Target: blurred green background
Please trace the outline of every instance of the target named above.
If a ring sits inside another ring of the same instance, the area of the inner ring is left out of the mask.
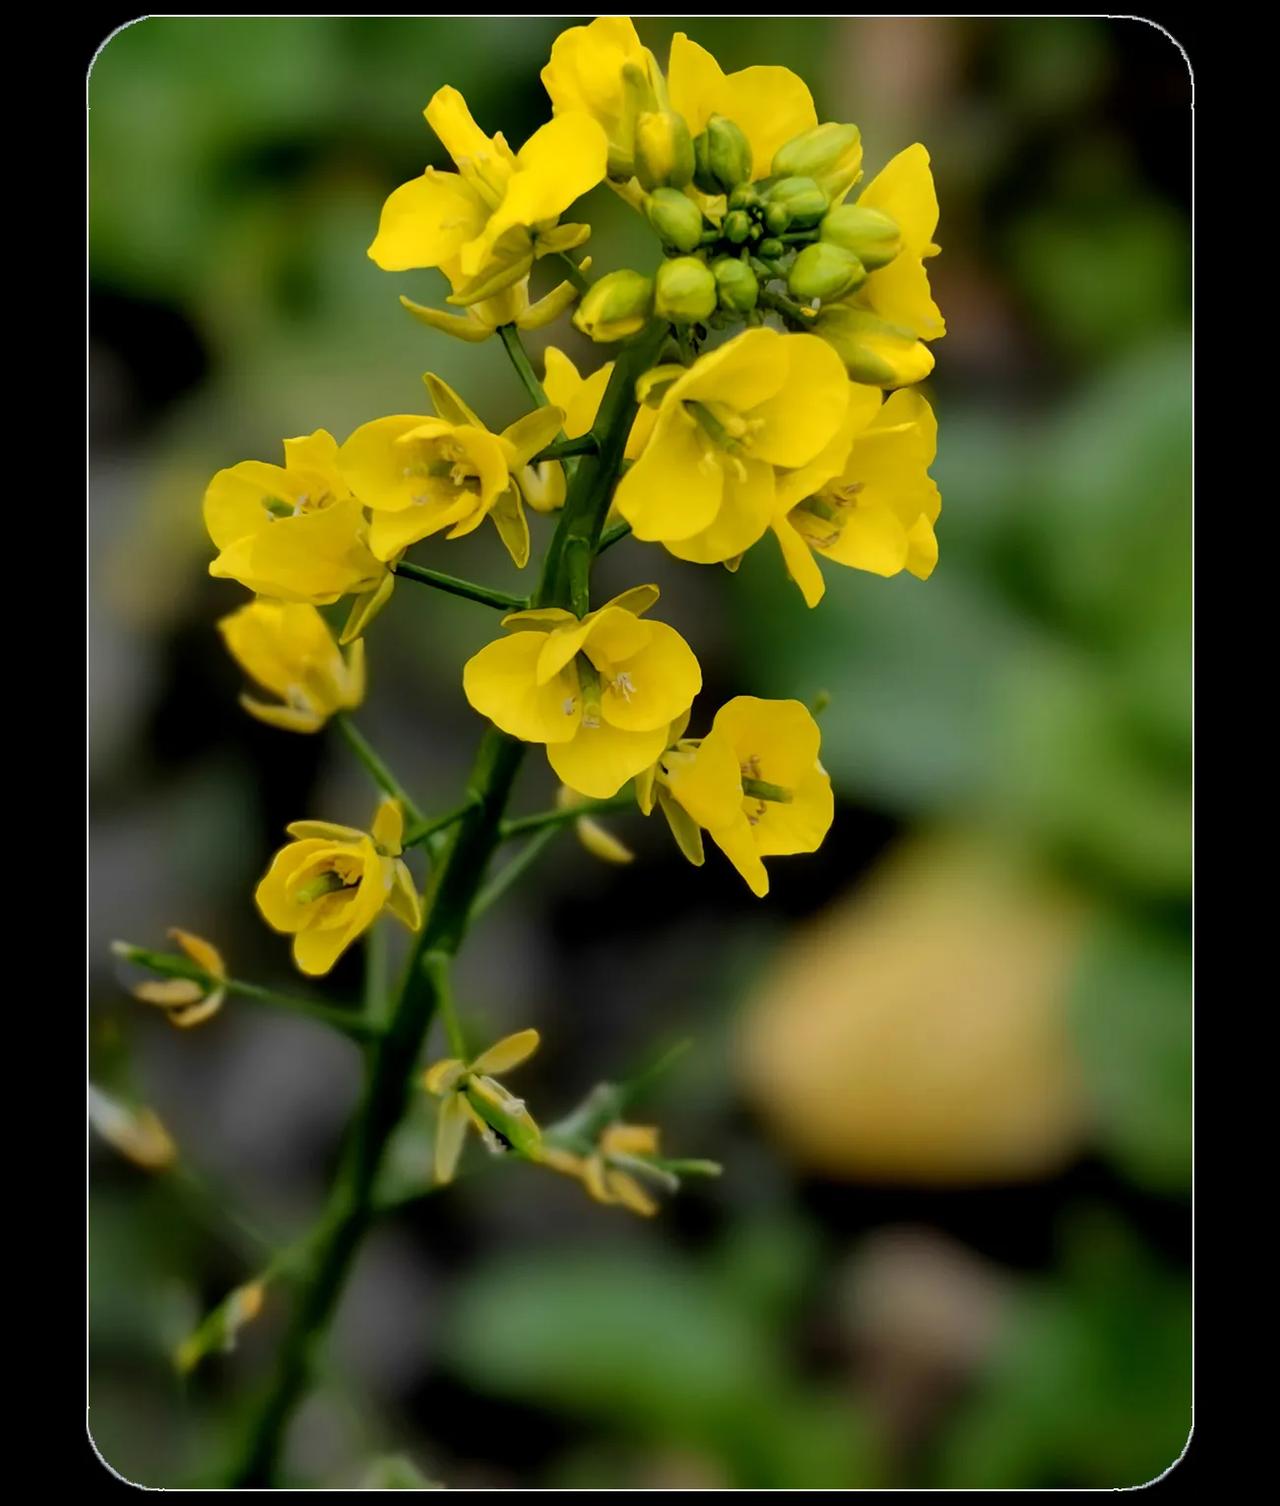
[[[933,285],[949,326],[928,391],[940,417],[941,563],[928,584],[829,569],[826,601],[809,614],[766,543],[732,577],[627,541],[601,563],[604,586],[654,579],[705,667],[707,710],[734,693],[831,697],[822,750],[840,796],[836,825],[819,855],[774,863],[774,894],[759,904],[717,854],[692,871],[656,823],[618,822],[638,861],[605,869],[566,836],[477,929],[459,972],[477,1035],[537,1024],[545,1044],[519,1081],[546,1120],[679,1033],[697,1044],[646,1105],[672,1152],[722,1159],[721,1181],[690,1186],[653,1222],[594,1205],[570,1182],[525,1168],[488,1168],[378,1229],[347,1292],[326,1372],[290,1438],[292,1477],[319,1486],[435,1480],[451,1486],[1114,1487],[1150,1480],[1182,1451],[1190,1416],[1190,647],[1189,78],[1180,52],[1153,26],[1125,19],[774,20],[640,21],[658,57],[681,28],[731,68],[775,61],[804,74],[823,117],[860,123],[869,175],[914,139],[930,147],[942,210]],[[154,1106],[208,1186],[282,1239],[317,1210],[359,1081],[356,1052],[310,1026],[235,1003],[190,1035],[130,999],[107,953],[114,936],[157,946],[174,923],[214,939],[237,974],[291,987],[286,946],[255,917],[251,889],[290,819],[365,820],[372,794],[336,739],[289,737],[246,719],[213,625],[244,593],[209,577],[199,498],[211,472],[248,456],[277,461],[281,437],[413,409],[430,366],[500,426],[524,403],[497,342],[462,348],[412,322],[395,295],[442,302],[435,273],[382,274],[364,255],[389,189],[443,157],[420,112],[437,86],[457,84],[483,125],[518,144],[550,113],[537,75],[562,24],[550,19],[145,19],[111,38],[91,73],[91,1075]],[[276,1288],[234,1349],[179,1382],[170,1355],[202,1313],[255,1270],[254,1257],[174,1174],[151,1177],[92,1146],[90,1431],[113,1468],[147,1486],[211,1482],[278,1341],[287,1295]],[[459,665],[493,630],[485,609],[404,585],[369,637],[370,696],[358,720],[429,809],[452,805],[481,725],[461,697]],[[603,188],[588,200],[596,270],[657,260],[641,224]],[[415,557],[496,584],[515,583],[488,530]],[[424,1130],[409,1125],[396,1154],[408,1186],[426,1177]],[[531,757],[519,791],[524,810],[549,803],[552,776]],[[359,957],[332,974],[326,997],[358,995]],[[563,325],[550,338],[587,364],[592,350]]]

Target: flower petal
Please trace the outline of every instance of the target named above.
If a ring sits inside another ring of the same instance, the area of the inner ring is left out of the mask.
[[[546,639],[542,632],[522,631],[490,643],[465,663],[463,674],[464,694],[472,707],[510,735],[529,742],[565,743],[575,735],[582,714],[575,676],[565,672],[540,685],[536,679],[536,667]]]
[[[415,268],[436,267],[456,256],[463,246],[482,232],[488,212],[478,193],[459,175],[428,168],[422,176],[396,188],[383,204],[378,232],[367,253],[384,271],[401,271]]]
[[[559,778],[572,789],[591,798],[607,798],[617,793],[629,779],[640,773],[657,759],[665,747],[667,728],[666,723],[651,731],[625,731],[603,722],[596,728],[580,726],[571,741],[548,744],[547,759]]]
[[[437,1120],[434,1154],[434,1169],[435,1179],[438,1184],[447,1184],[452,1180],[460,1157],[468,1121],[465,1102],[460,1093],[452,1092],[441,1104]]]
[[[469,1069],[473,1074],[500,1075],[507,1073],[527,1059],[536,1051],[540,1043],[540,1033],[535,1029],[527,1029],[504,1037],[479,1055],[470,1064]]]

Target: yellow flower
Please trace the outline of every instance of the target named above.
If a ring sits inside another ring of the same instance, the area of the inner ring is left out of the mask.
[[[530,303],[528,294],[529,280],[527,276],[489,298],[470,304],[461,316],[419,304],[402,295],[399,302],[418,320],[432,328],[470,343],[477,343],[487,339],[502,325],[515,324],[520,330],[536,330],[550,324],[575,302],[577,293],[571,282],[565,280],[536,302]],[[443,268],[456,293],[463,285],[454,262]]]
[[[811,550],[846,566],[892,577],[905,568],[922,580],[929,578],[939,555],[934,529],[941,507],[940,494],[928,471],[936,452],[936,419],[928,403],[916,391],[895,391],[882,405],[875,389],[853,388],[854,393],[871,395],[869,404],[860,395],[850,403],[854,435],[841,473],[774,519],[773,527],[789,571],[811,608],[824,594],[825,584]]]
[[[512,152],[500,132],[490,139],[476,125],[460,92],[448,85],[437,92],[423,113],[460,171],[443,173],[433,168],[395,190],[383,205],[378,233],[367,254],[385,271],[435,266],[445,269],[455,290],[448,301],[464,305],[487,299],[525,278],[536,255],[569,248],[586,238],[582,227],[556,227],[558,216],[575,200],[597,185],[605,177],[607,146],[603,130],[587,113],[566,112],[536,131],[517,154]]]
[[[448,538],[464,536],[490,516],[517,567],[524,567],[529,557],[529,535],[521,492],[514,475],[559,432],[563,416],[558,408],[538,408],[495,436],[459,396],[441,379],[429,373],[424,377],[438,416],[394,415],[361,425],[337,452],[342,477],[373,515],[368,538],[374,555],[383,562],[398,557],[409,545],[448,528]]]
[[[651,438],[616,490],[615,505],[641,541],[658,541],[679,558],[705,564],[732,560],[766,532],[777,506],[776,468],[798,469],[814,459],[834,438],[847,411],[849,381],[839,358],[827,343],[809,334],[785,334],[764,328],[748,330],[701,358],[664,388]]]
[[[729,701],[717,712],[711,732],[699,741],[683,740],[662,756],[656,778],[657,791],[681,849],[696,865],[702,862],[700,829],[705,829],[759,898],[768,893],[769,881],[762,857],[817,851],[833,820],[834,802],[829,778],[819,762],[820,733],[814,718],[800,702],[741,696]]]
[[[770,173],[773,156],[782,146],[818,124],[810,90],[796,74],[781,66],[754,66],[726,76],[711,53],[677,32],[672,39],[668,63],[670,107],[682,114],[694,136],[702,131],[713,114],[729,118],[743,131],[752,149],[752,179],[762,179]]]
[[[239,704],[257,719],[280,729],[306,733],[318,731],[336,711],[356,708],[363,699],[365,683],[363,639],[356,641],[345,659],[321,613],[310,605],[258,599],[219,621],[218,626],[229,652],[244,671],[285,704],[265,703],[243,693]]]
[[[657,1213],[659,1206],[635,1173],[660,1178],[665,1186],[671,1180],[668,1175],[646,1164],[645,1158],[658,1155],[659,1133],[656,1127],[614,1122],[602,1131],[591,1153],[585,1157],[558,1147],[544,1146],[542,1160],[553,1169],[579,1179],[593,1199],[604,1204],[622,1205],[638,1215],[648,1217]]]
[[[225,998],[225,989],[220,986],[209,988],[193,979],[175,977],[138,983],[131,991],[141,1001],[164,1008],[171,1024],[187,1029],[206,1021],[219,1011]],[[169,934],[197,967],[216,980],[226,979],[225,963],[219,951],[209,942],[193,934],[177,928],[171,928]]]
[[[917,142],[893,158],[859,196],[857,206],[880,211],[897,224],[901,233],[901,247],[888,265],[872,270],[856,293],[822,309],[813,328],[839,348],[854,379],[886,387],[897,387],[920,381],[932,370],[935,359],[925,343],[945,335],[945,323],[931,293],[925,261],[941,250],[933,241],[940,215],[926,148]]]
[[[128,1159],[145,1170],[158,1171],[171,1166],[177,1159],[177,1147],[161,1122],[152,1110],[143,1106],[125,1106],[91,1083],[87,1085],[87,1118],[99,1135]]]
[[[203,510],[206,529],[220,552],[209,568],[210,575],[238,580],[253,592],[280,600],[326,605],[346,594],[375,590],[385,577],[385,567],[368,550],[366,517],[337,470],[337,444],[328,432],[319,430],[309,436],[284,440],[285,467],[250,460],[217,472],[206,491]]]
[[[659,598],[656,585],[632,589],[581,619],[561,609],[539,609],[511,614],[502,620],[511,635],[489,644],[464,665],[463,684],[468,703],[502,730],[525,741],[545,744],[552,769],[569,788],[592,799],[609,797],[658,758],[666,744],[669,723],[690,706],[701,687],[701,671],[691,649],[672,627],[639,618]]]
[[[540,1159],[541,1132],[524,1105],[495,1080],[494,1074],[505,1074],[533,1054],[541,1040],[536,1030],[528,1029],[503,1038],[468,1063],[454,1057],[437,1061],[423,1074],[423,1085],[429,1092],[442,1098],[435,1144],[435,1176],[438,1183],[448,1183],[454,1175],[468,1124],[473,1128],[492,1152],[499,1153],[509,1150],[533,1159]]]
[[[341,954],[373,923],[385,906],[413,932],[421,923],[420,901],[411,875],[400,854],[404,822],[399,801],[388,799],[379,804],[371,832],[325,822],[303,821],[290,824],[287,832],[297,839],[278,851],[254,896],[262,915],[273,929],[294,936],[293,956],[301,972],[315,976],[329,972]]]
[[[599,17],[585,26],[572,27],[557,37],[541,76],[557,119],[576,113],[586,113],[598,123],[607,138],[608,176],[625,181],[635,173],[635,130],[640,114],[660,107],[662,86],[660,70],[651,52],[641,44],[629,17]]]

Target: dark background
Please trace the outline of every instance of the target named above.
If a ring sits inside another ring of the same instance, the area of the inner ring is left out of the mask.
[[[693,871],[656,822],[616,822],[637,862],[606,869],[566,836],[476,930],[458,975],[476,1038],[537,1024],[545,1044],[516,1081],[545,1120],[677,1035],[696,1044],[646,1105],[672,1153],[715,1156],[727,1169],[643,1223],[542,1172],[467,1161],[477,1173],[378,1230],[341,1311],[330,1366],[292,1435],[291,1468],[307,1484],[380,1481],[389,1455],[448,1485],[1121,1486],[1152,1478],[1178,1456],[1189,1430],[1190,878],[1190,81],[1171,40],[1140,20],[725,20],[638,22],[661,61],[675,28],[710,47],[726,69],[777,61],[808,79],[822,117],[861,124],[868,176],[914,139],[930,147],[942,210],[933,285],[949,326],[927,391],[939,414],[940,566],[927,584],[828,568],[828,597],[809,614],[766,544],[733,577],[627,542],[605,558],[604,586],[654,579],[705,668],[707,708],[736,693],[833,697],[821,725],[840,809],[820,854],[773,863],[773,894],[757,903],[718,854]],[[481,125],[519,145],[550,113],[537,76],[561,24],[548,19],[145,19],[110,39],[89,78],[91,309],[91,1074],[111,1091],[152,1104],[213,1194],[285,1240],[318,1208],[358,1083],[357,1053],[318,1030],[236,1001],[191,1034],[131,1000],[108,955],[112,938],[159,946],[173,923],[212,938],[237,974],[302,991],[251,893],[287,822],[305,815],[362,823],[373,806],[364,776],[335,737],[279,734],[245,718],[214,624],[244,593],[210,577],[199,500],[213,470],[249,456],[278,460],[280,437],[413,409],[429,366],[504,425],[525,402],[496,342],[465,348],[410,321],[395,295],[442,302],[436,273],[382,274],[364,255],[389,189],[443,157],[420,112],[441,83],[461,87]],[[276,1286],[235,1349],[179,1382],[172,1348],[260,1259],[173,1174],[153,1178],[93,1146],[90,1430],[113,1468],[148,1486],[211,1481],[274,1350],[287,1297]],[[460,665],[493,631],[485,609],[404,585],[369,635],[370,693],[357,720],[429,809],[453,805],[481,725],[461,697]],[[603,187],[587,201],[596,269],[655,261],[644,227]],[[517,583],[487,531],[416,557],[497,584]],[[423,1181],[430,1152],[426,1112],[396,1151],[407,1188]],[[548,804],[555,783],[536,755],[521,778],[521,809]],[[324,985],[333,1000],[359,995],[355,954]],[[549,337],[589,367],[593,350],[562,324]]]

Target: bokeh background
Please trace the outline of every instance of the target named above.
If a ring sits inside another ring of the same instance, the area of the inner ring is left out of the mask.
[[[917,138],[931,148],[942,209],[933,284],[949,325],[928,390],[940,416],[941,564],[928,584],[828,569],[828,598],[810,614],[765,545],[732,577],[626,541],[602,562],[605,586],[655,578],[707,671],[707,708],[736,693],[832,697],[822,728],[839,814],[820,854],[773,863],[774,894],[757,903],[718,854],[691,870],[657,822],[618,822],[637,862],[606,869],[566,835],[476,929],[458,974],[478,1037],[536,1023],[545,1043],[519,1081],[546,1120],[680,1035],[696,1043],[644,1106],[672,1152],[721,1159],[723,1179],[689,1187],[652,1222],[593,1204],[567,1179],[495,1164],[387,1222],[369,1242],[343,1306],[323,1378],[291,1436],[290,1470],[301,1483],[568,1486],[1124,1486],[1151,1479],[1178,1458],[1190,1420],[1190,78],[1174,43],[1142,21],[1089,19],[783,20],[641,20],[658,57],[681,28],[732,67],[783,62],[809,79],[821,116],[861,124],[869,174]],[[91,1075],[110,1090],[154,1106],[207,1191],[92,1148],[90,1429],[112,1467],[149,1486],[214,1481],[277,1343],[288,1294],[275,1288],[237,1345],[180,1382],[171,1352],[206,1310],[261,1262],[221,1212],[230,1205],[285,1240],[319,1207],[359,1081],[358,1053],[315,1027],[237,1001],[192,1034],[131,1001],[107,951],[113,937],[159,947],[174,923],[215,939],[239,975],[291,987],[286,944],[257,920],[251,890],[289,819],[364,820],[373,796],[338,739],[279,734],[244,717],[214,625],[244,594],[209,577],[199,498],[212,471],[246,457],[278,459],[280,438],[413,408],[430,366],[502,425],[524,404],[497,342],[463,348],[409,320],[395,295],[441,302],[435,273],[382,274],[364,255],[387,191],[443,156],[420,112],[438,85],[459,85],[482,124],[520,143],[549,113],[537,74],[562,24],[550,19],[145,19],[111,38],[91,71]],[[459,665],[493,630],[486,609],[405,585],[370,634],[371,688],[359,722],[429,809],[452,805],[481,725],[460,694]],[[597,270],[656,259],[640,224],[603,188],[588,200]],[[416,557],[501,584],[516,584],[487,530]],[[401,1135],[395,1173],[412,1189],[426,1174],[426,1122]],[[534,756],[519,786],[522,809],[545,806],[555,785]],[[356,956],[330,977],[325,998],[358,997]],[[587,363],[592,350],[563,326],[551,338]]]

